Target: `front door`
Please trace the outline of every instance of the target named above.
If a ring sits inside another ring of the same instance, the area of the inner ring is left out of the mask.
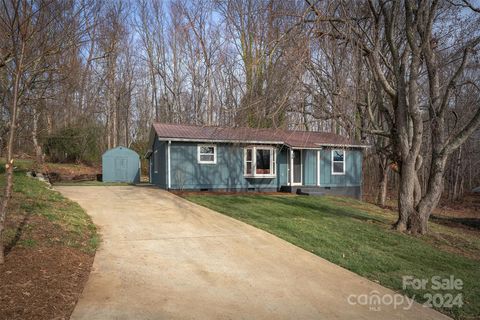
[[[288,152],[288,183],[291,185],[302,185],[302,173],[303,169],[302,162],[302,150],[299,150],[295,149],[290,152]]]

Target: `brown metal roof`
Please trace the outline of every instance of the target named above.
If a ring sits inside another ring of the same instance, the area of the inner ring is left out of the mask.
[[[324,132],[302,131],[294,131],[279,129],[264,129],[203,126],[202,126],[156,123],[152,125],[159,139],[172,140],[227,142],[261,143],[268,144],[284,144],[296,148],[316,148],[329,145],[355,147],[366,147],[347,138],[336,134]]]

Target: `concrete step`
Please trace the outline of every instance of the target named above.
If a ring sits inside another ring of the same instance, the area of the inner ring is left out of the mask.
[[[323,196],[326,194],[323,192],[316,191],[314,192],[307,192],[308,195],[313,196]]]
[[[315,186],[281,186],[280,191],[283,192],[287,192],[300,194],[307,193],[322,193],[323,189],[320,188]]]
[[[280,188],[280,192],[292,192],[292,187],[290,186],[281,186]]]
[[[318,187],[305,187],[301,186],[303,187],[299,187],[297,188],[303,192],[319,192],[321,189]]]
[[[320,191],[319,189],[313,188],[298,188],[296,191],[297,194],[302,195],[322,196],[326,193]]]

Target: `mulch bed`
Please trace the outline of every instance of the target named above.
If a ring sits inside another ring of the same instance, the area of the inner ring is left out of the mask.
[[[48,176],[50,182],[71,181],[93,181],[97,180],[102,171],[100,167],[79,166],[75,167],[67,166],[63,166],[58,164],[54,167],[45,164],[40,170],[44,175]]]
[[[33,215],[22,219],[14,218],[7,222],[10,227],[16,226],[21,233],[15,244],[7,254],[5,264],[0,265],[0,319],[68,319],[71,314],[88,278],[94,257],[78,249],[65,246],[62,242],[66,237],[65,231],[42,216]]]

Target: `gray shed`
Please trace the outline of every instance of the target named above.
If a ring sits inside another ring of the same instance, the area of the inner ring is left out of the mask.
[[[138,154],[134,151],[122,146],[117,147],[106,151],[102,156],[102,178],[103,182],[119,182],[138,183],[140,180],[140,159]]]

